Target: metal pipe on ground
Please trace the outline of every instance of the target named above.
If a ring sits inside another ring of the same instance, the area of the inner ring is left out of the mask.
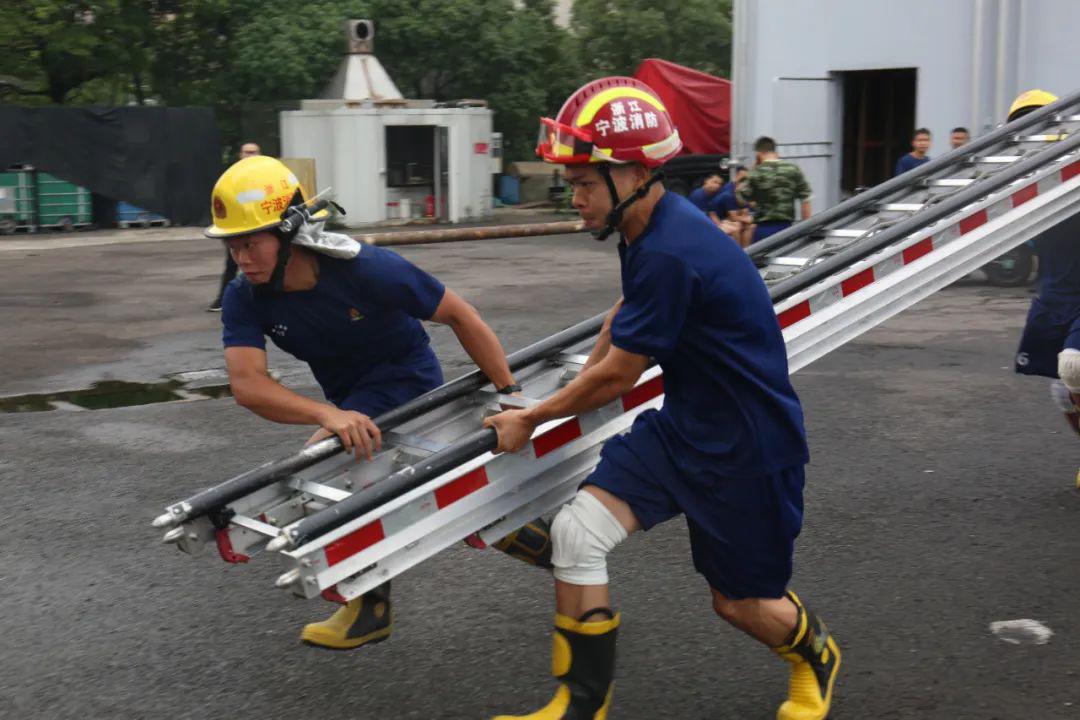
[[[584,225],[580,220],[539,223],[480,227],[472,228],[454,228],[372,233],[352,236],[355,240],[369,245],[394,246],[514,238],[575,233],[584,231]]]

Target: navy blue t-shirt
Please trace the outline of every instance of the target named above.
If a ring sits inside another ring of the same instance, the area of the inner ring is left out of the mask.
[[[1042,233],[1034,239],[1035,250],[1039,258],[1038,285],[1038,294],[1041,301],[1046,305],[1070,314],[1080,310],[1080,214],[1075,214],[1064,221]]]
[[[808,454],[801,406],[789,379],[785,345],[772,302],[753,262],[736,243],[718,241],[726,236],[684,198],[668,191],[656,205],[644,233],[629,246],[619,243],[624,301],[612,324],[612,344],[626,351],[655,358],[663,368],[666,398],[656,419],[688,473],[699,467],[734,477],[754,477],[807,463]]]
[[[710,212],[712,208],[710,207],[720,193],[719,191],[709,195],[702,187],[698,187],[690,193],[688,197],[689,201],[700,210],[706,213]]]
[[[315,254],[320,267],[316,286],[311,290],[270,293],[259,292],[243,275],[237,277],[227,288],[222,301],[223,343],[225,347],[245,346],[265,349],[265,335],[280,348],[308,364],[327,399],[339,406],[355,390],[373,387],[392,394],[396,384],[410,390],[402,393],[401,403],[442,383],[441,370],[420,320],[432,317],[446,292],[442,283],[390,250],[364,245],[358,256],[348,261]]]
[[[715,212],[720,219],[725,219],[729,211],[736,211],[740,209],[735,197],[734,191],[725,189],[717,194],[710,207],[710,211]]]
[[[927,156],[921,159],[914,157],[911,153],[907,153],[898,160],[895,166],[894,176],[900,175],[929,161],[931,157]]]

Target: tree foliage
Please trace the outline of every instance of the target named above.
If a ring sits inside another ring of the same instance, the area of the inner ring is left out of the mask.
[[[507,158],[530,158],[539,115],[555,113],[564,98],[587,78],[614,72],[628,74],[646,57],[661,57],[709,72],[727,75],[730,67],[730,0],[576,0],[570,32],[554,23],[553,0],[311,0],[305,3],[282,0],[5,0],[0,7],[0,101],[21,103],[210,105],[216,109],[226,142],[238,142],[244,106],[317,97],[332,77],[344,51],[343,19],[365,17],[376,19],[376,53],[406,97],[487,99],[495,113],[495,128],[503,132]]]
[[[731,0],[575,0],[573,7],[573,28],[580,44],[580,53],[585,71],[590,76],[613,74],[631,75],[641,60],[652,57],[660,58],[724,77],[730,76],[732,23]]]

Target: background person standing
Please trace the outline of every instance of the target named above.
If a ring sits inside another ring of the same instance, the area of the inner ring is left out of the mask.
[[[919,128],[914,131],[912,138],[912,151],[904,155],[897,161],[894,172],[894,176],[898,176],[931,160],[928,154],[931,144],[932,137],[930,131],[926,128]]]
[[[752,242],[757,242],[791,226],[795,217],[794,205],[797,199],[800,204],[801,219],[808,219],[811,214],[810,194],[811,188],[800,168],[796,165],[779,157],[774,139],[763,135],[754,142],[756,165],[738,186],[736,196],[741,205],[754,203],[757,209],[756,226],[753,232]]]

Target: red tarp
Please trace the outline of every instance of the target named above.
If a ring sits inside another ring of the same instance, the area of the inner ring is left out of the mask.
[[[730,148],[731,82],[693,69],[660,59],[646,59],[639,66],[633,76],[654,89],[660,96],[672,117],[684,143],[684,153],[705,154],[728,153]]]

